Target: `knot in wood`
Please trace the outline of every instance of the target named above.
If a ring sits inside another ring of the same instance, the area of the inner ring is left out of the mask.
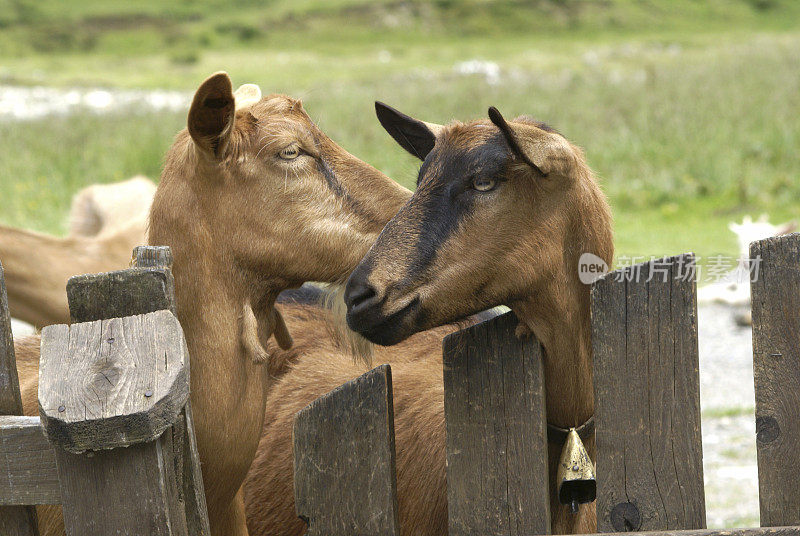
[[[612,525],[616,531],[623,532],[638,531],[641,526],[641,517],[640,512],[636,505],[630,502],[624,502],[616,505],[611,512],[611,521]]]
[[[95,369],[88,386],[95,394],[102,392],[112,391],[117,387],[122,372],[119,365],[115,362],[96,362],[93,367]]]
[[[759,443],[766,444],[775,441],[780,436],[781,430],[778,422],[773,416],[762,416],[756,418],[756,428],[757,440]]]
[[[47,326],[43,331],[40,365],[39,400],[45,432],[52,443],[72,453],[110,449],[154,441],[177,420],[189,397],[188,356],[185,341],[178,321],[170,311],[162,310],[147,314],[68,325]],[[106,343],[114,336],[116,344]]]

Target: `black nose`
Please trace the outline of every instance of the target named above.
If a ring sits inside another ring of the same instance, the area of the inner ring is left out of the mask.
[[[347,320],[351,327],[351,329],[355,329],[362,324],[366,317],[376,310],[380,310],[380,302],[381,300],[375,287],[369,283],[370,267],[364,264],[360,264],[351,274],[345,287],[344,300],[347,307]]]
[[[345,288],[344,300],[349,313],[355,310],[360,310],[371,305],[376,299],[377,293],[374,287],[367,282],[366,278],[355,278],[351,276]]]

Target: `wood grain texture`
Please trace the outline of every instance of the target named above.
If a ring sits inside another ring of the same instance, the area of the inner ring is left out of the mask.
[[[751,281],[753,336],[753,353],[756,408],[757,456],[759,473],[760,521],[762,526],[800,525],[800,466],[797,462],[800,445],[800,343],[800,233],[760,240],[751,244],[750,256],[758,265],[758,272],[752,274]]]
[[[540,344],[533,339],[519,340],[513,335],[518,322],[513,312],[449,335],[443,343],[446,430],[447,434],[447,463],[449,534],[455,536],[469,534],[498,535],[547,534],[550,529],[544,377]]]
[[[210,535],[210,529],[202,475],[194,430],[191,399],[186,404],[182,417],[176,422],[173,434],[176,444],[182,445],[182,450],[179,454],[182,460],[182,467],[179,467],[178,476],[181,487],[180,491],[185,505],[187,527],[190,535],[201,536]],[[163,289],[163,295],[155,296],[157,304],[163,299],[169,310],[176,314],[174,282],[170,272],[173,262],[173,257],[169,246],[138,246],[133,249],[132,268],[143,268],[162,269],[168,272],[165,276],[166,284]]]
[[[166,309],[174,311],[174,281],[170,270],[161,268],[129,268],[129,269],[106,273],[81,275],[70,278],[67,284],[67,292],[71,322],[76,323],[138,315]]]
[[[700,416],[695,276],[692,271],[695,256],[688,254],[652,261],[611,272],[595,283],[591,296],[592,332],[596,410],[597,472],[598,484],[597,515],[599,532],[639,530],[696,529],[705,527],[705,514]]]
[[[131,266],[140,268],[151,267],[157,268],[162,267],[171,268],[173,262],[173,258],[170,246],[138,246],[133,249]]]
[[[197,445],[194,430],[194,424],[190,402],[187,402],[183,415],[185,424],[181,427],[183,432],[181,445],[183,449],[182,456],[183,469],[182,488],[183,499],[185,506],[187,527],[190,535],[195,536],[210,536],[210,528],[207,510],[207,506]]]
[[[22,405],[17,372],[13,338],[8,307],[7,294],[5,285],[2,265],[0,263],[0,415],[20,415],[22,411]]]
[[[111,535],[188,536],[188,532],[183,505],[180,500],[172,434],[166,433],[155,441],[133,445],[123,449],[98,451],[91,454],[73,454],[61,449],[55,449],[63,498],[63,514],[67,533],[73,535]]]
[[[11,327],[3,269],[0,263],[0,415],[21,415],[22,408]],[[38,536],[36,512],[34,508],[17,506],[0,506],[0,534],[12,536]]]
[[[154,440],[176,421],[189,397],[188,353],[179,323],[170,311],[159,311],[143,315],[67,325],[47,326],[42,333],[39,393],[40,414],[46,433],[52,444],[71,452],[116,448]]]
[[[321,397],[296,415],[293,431],[296,511],[309,524],[307,535],[399,535],[399,528],[395,468],[394,422],[391,382],[391,371],[389,365],[382,365]]]
[[[760,528],[724,529],[706,529],[684,530],[654,531],[646,531],[638,532],[635,536],[800,536],[800,527],[794,526],[788,527]],[[604,533],[604,536],[621,536],[628,533]]]
[[[3,469],[0,473],[0,504],[9,505],[25,505],[60,504],[60,492],[55,458],[53,450],[43,433],[39,417],[17,416],[0,416],[0,457]]]

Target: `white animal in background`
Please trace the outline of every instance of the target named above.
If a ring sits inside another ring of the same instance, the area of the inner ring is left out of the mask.
[[[749,253],[750,243],[755,241],[774,236],[778,236],[794,232],[797,228],[797,222],[792,220],[779,225],[774,225],[769,223],[767,214],[762,214],[757,221],[753,221],[749,214],[745,216],[741,224],[730,222],[728,226],[730,230],[736,234],[740,253],[740,259],[749,259]]]
[[[797,228],[797,223],[792,221],[777,225],[769,223],[767,215],[763,213],[756,222],[748,214],[744,217],[742,223],[730,222],[728,226],[731,231],[736,234],[739,247],[739,257],[737,266],[714,283],[705,286],[698,289],[697,298],[698,303],[720,303],[733,306],[750,306],[750,276],[749,249],[751,242],[774,236],[778,236],[792,232]],[[736,320],[748,325],[749,312]]]
[[[15,340],[35,333],[35,328],[31,325],[25,322],[12,318],[11,321],[11,328],[13,336]]]

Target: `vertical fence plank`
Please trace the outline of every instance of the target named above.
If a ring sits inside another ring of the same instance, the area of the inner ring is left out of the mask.
[[[188,355],[180,324],[170,311],[160,311],[144,315],[65,325],[48,326],[43,330],[40,366],[39,401],[42,423],[55,452],[61,491],[65,527],[69,535],[146,534],[156,536],[188,536],[186,518],[177,479],[181,449],[174,442],[172,427],[181,415],[189,396]]]
[[[757,454],[759,478],[760,516],[762,526],[800,525],[800,467],[796,462],[800,440],[800,343],[800,233],[765,239],[752,243],[750,248],[753,333],[753,350],[756,410]]]
[[[174,280],[171,273],[172,255],[169,246],[139,246],[133,249],[132,269],[108,273],[77,276],[69,281],[67,288],[71,319],[76,323],[142,314],[162,310],[169,310],[175,313]],[[175,476],[179,481],[178,498],[184,508],[188,533],[195,535],[209,535],[210,531],[204,490],[192,418],[191,403],[187,402],[183,412],[170,431],[170,441],[161,447],[169,446],[173,457]],[[166,436],[161,442],[167,442]]]
[[[190,534],[205,535],[210,533],[208,515],[201,470],[194,429],[191,401],[187,401],[180,425],[176,427],[176,434],[181,435],[176,440],[181,447],[182,466],[179,470],[179,475],[182,482],[182,491],[186,507],[187,524]],[[169,246],[136,246],[133,251],[131,267],[141,269],[149,268],[163,273],[164,283],[154,298],[155,303],[144,308],[164,307],[177,314],[173,279],[171,272],[173,257]]]
[[[394,425],[390,366],[382,365],[321,397],[296,415],[293,432],[296,511],[309,524],[307,535],[348,536],[352,534],[399,535],[398,509],[396,491]]]
[[[685,255],[660,259],[614,271],[596,282],[592,291],[592,334],[596,407],[597,474],[598,482],[597,515],[599,532],[646,530],[696,529],[705,527],[705,513],[700,420],[695,271],[694,255]]]
[[[0,263],[0,415],[22,415],[22,407],[10,321],[7,298],[2,265]],[[0,534],[11,536],[38,536],[35,508],[28,506],[0,506]]]
[[[468,534],[501,535],[546,534],[550,529],[544,378],[540,344],[532,340],[518,340],[514,334],[518,321],[512,312],[450,335],[445,339],[443,347],[446,427],[447,431],[447,463],[449,534],[455,536]]]
[[[174,281],[171,271],[173,257],[169,246],[138,246],[133,249],[131,269],[103,274],[92,274],[72,278],[67,285],[67,291],[71,317],[74,322],[82,322],[141,314],[164,309],[176,312]],[[191,534],[210,534],[205,495],[193,424],[191,402],[187,402],[184,413],[176,427],[175,447],[180,449],[180,466],[177,473],[182,482],[182,496],[186,506],[187,523]]]

